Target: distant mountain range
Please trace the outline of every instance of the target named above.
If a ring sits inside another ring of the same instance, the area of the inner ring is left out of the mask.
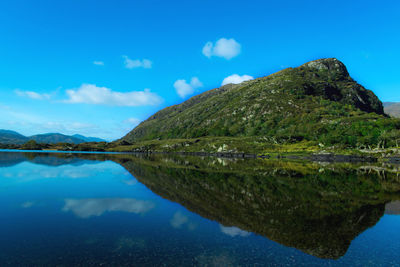
[[[58,143],[69,143],[78,144],[88,142],[102,142],[106,140],[94,137],[87,137],[82,135],[76,134],[71,136],[58,133],[52,133],[40,134],[27,137],[17,132],[9,130],[4,130],[0,129],[0,143],[5,144],[23,144],[30,140],[33,140],[39,143],[53,144]]]
[[[385,102],[383,103],[384,107],[385,113],[393,117],[400,118],[400,102]]]

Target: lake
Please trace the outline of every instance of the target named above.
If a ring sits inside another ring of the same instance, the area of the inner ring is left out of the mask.
[[[255,266],[400,266],[400,188],[399,167],[394,165],[363,163],[358,164],[311,162],[257,159],[230,159],[180,156],[85,153],[47,153],[2,151],[0,155],[0,266]]]

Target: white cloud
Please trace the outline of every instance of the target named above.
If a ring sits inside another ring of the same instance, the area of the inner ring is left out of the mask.
[[[125,59],[124,63],[126,68],[131,69],[135,68],[139,68],[141,67],[147,69],[151,68],[152,66],[152,61],[148,60],[149,59],[144,59],[140,60],[140,59],[133,60],[128,57],[129,56],[124,55],[123,58]]]
[[[121,106],[135,106],[156,105],[162,102],[162,100],[157,94],[153,93],[148,89],[141,91],[121,92],[117,92],[105,87],[98,87],[93,84],[82,84],[80,88],[73,90],[74,89],[66,90],[66,92],[69,98],[63,102],[68,103],[77,103],[96,104],[100,105]]]
[[[155,206],[153,202],[128,198],[109,198],[97,199],[93,198],[91,199],[65,199],[65,204],[62,210],[65,212],[71,211],[77,216],[81,218],[88,218],[94,216],[100,216],[106,212],[115,212],[115,211],[132,213],[139,214],[143,214],[154,208]]]
[[[214,45],[213,42],[207,42],[204,47],[203,46],[202,52],[205,56],[209,58],[213,56],[222,57],[228,60],[240,54],[241,50],[241,46],[237,41],[232,38],[231,39],[221,38]]]
[[[185,98],[185,97],[194,93],[195,89],[196,89],[203,86],[203,85],[197,77],[193,77],[189,83],[188,84],[186,80],[179,80],[175,81],[174,86],[175,89],[177,93],[181,98]]]
[[[102,61],[94,61],[93,64],[95,65],[104,66],[104,62]]]
[[[47,100],[51,98],[51,95],[49,94],[43,94],[32,91],[22,91],[18,89],[16,89],[15,92],[18,96],[32,98],[30,99],[41,100]]]
[[[254,79],[252,76],[247,75],[243,75],[241,76],[237,74],[234,74],[227,77],[223,80],[222,85],[231,84],[238,84],[243,82],[246,81]]]
[[[227,227],[220,225],[220,228],[221,232],[232,237],[238,236],[245,237],[249,236],[250,234],[249,232],[242,230],[236,227]]]
[[[211,42],[207,42],[203,48],[202,51],[203,55],[204,55],[209,58],[213,55],[213,43]]]

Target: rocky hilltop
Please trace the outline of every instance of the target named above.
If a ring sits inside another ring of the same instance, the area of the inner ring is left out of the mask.
[[[368,90],[351,78],[345,65],[335,58],[328,58],[309,62],[295,68],[288,68],[268,76],[237,84],[229,84],[203,93],[193,97],[181,104],[168,107],[156,113],[143,122],[120,140],[131,143],[149,140],[184,139],[207,137],[264,137],[275,143],[290,143],[302,141],[315,141],[326,145],[343,144],[352,146],[361,145],[373,145],[388,139],[386,135],[398,135],[400,124],[398,120],[388,118],[384,112],[382,103],[372,91]]]

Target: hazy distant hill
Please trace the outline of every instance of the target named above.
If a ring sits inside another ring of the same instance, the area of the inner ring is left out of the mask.
[[[105,140],[100,138],[94,137],[88,137],[78,134],[73,135],[71,136],[85,141],[86,142],[104,142]]]
[[[35,135],[27,137],[14,131],[0,129],[0,144],[23,144],[30,140],[33,140],[39,143],[53,144],[58,143],[69,143],[78,144],[86,142],[101,142],[105,140],[93,137],[87,137],[80,135],[75,135],[71,136],[58,133],[51,133]]]
[[[22,144],[28,141],[29,139],[29,138],[18,133],[14,131],[8,130],[0,129],[0,143],[7,144]]]
[[[384,107],[385,113],[393,117],[400,118],[400,102],[385,102],[383,103]]]
[[[28,137],[30,138],[28,139],[33,140],[39,143],[45,143],[49,144],[60,143],[73,143],[75,144],[84,143],[85,141],[81,139],[71,136],[69,136],[57,133],[49,133],[45,134],[41,134]]]
[[[197,138],[206,136],[223,137],[244,137],[259,136],[272,139],[279,142],[295,142],[303,140],[317,141],[326,144],[345,144],[353,146],[360,144],[371,145],[384,140],[387,144],[399,136],[400,121],[385,117],[382,103],[372,91],[366,89],[351,78],[344,64],[337,59],[329,58],[309,62],[295,68],[288,68],[268,76],[237,84],[229,84],[216,89],[210,90],[189,99],[181,104],[168,107],[156,113],[139,125],[121,139],[128,142],[138,142],[147,140],[180,139]]]

